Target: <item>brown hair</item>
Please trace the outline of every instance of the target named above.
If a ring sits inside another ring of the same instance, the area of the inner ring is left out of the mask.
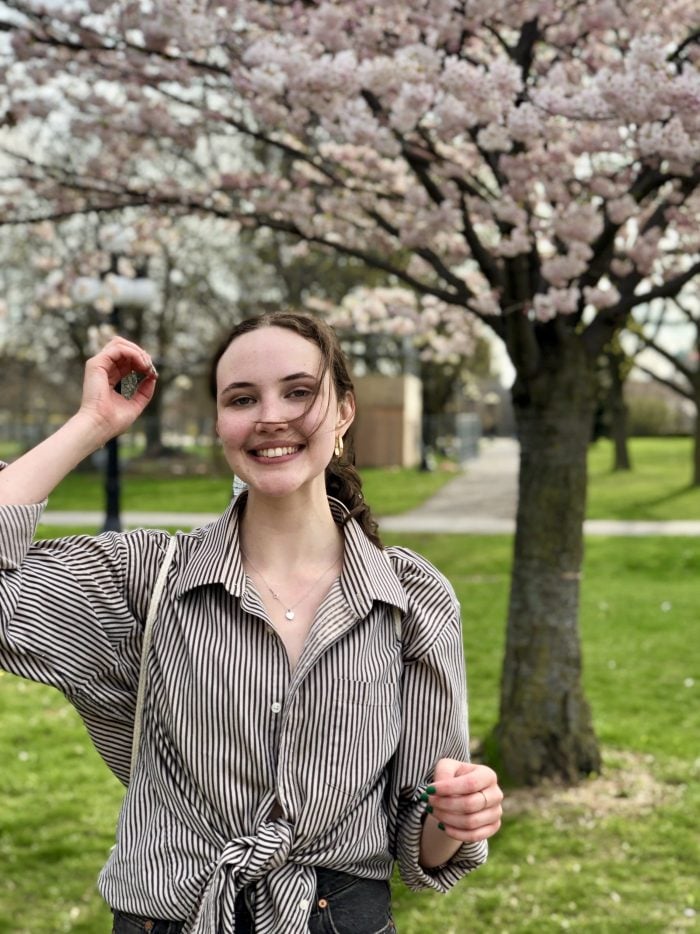
[[[354,393],[354,388],[346,359],[334,330],[319,318],[300,312],[282,310],[268,312],[245,319],[236,325],[219,347],[212,358],[209,376],[209,388],[213,399],[217,398],[217,370],[220,359],[234,340],[242,335],[264,327],[279,327],[292,331],[317,346],[321,352],[322,364],[318,386],[320,391],[325,374],[329,373],[338,399],[342,399],[349,393]],[[354,465],[354,447],[351,427],[344,438],[344,448],[341,457],[334,456],[326,467],[325,480],[327,493],[342,502],[349,510],[348,518],[355,518],[371,541],[379,547],[383,547],[378,532],[377,523],[364,499],[361,478]]]

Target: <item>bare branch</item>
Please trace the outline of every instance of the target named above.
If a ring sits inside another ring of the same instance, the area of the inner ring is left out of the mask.
[[[685,388],[671,379],[667,378],[648,368],[646,366],[635,361],[634,365],[636,368],[650,377],[656,382],[666,386],[678,394],[691,401],[695,399],[694,393],[690,390]]]
[[[700,260],[696,260],[688,269],[668,280],[659,286],[653,288],[644,293],[635,295],[623,300],[620,304],[622,313],[659,298],[674,298],[681,290],[687,284],[700,274]]]
[[[698,328],[700,328],[700,311],[697,315],[690,309],[685,306],[680,300],[679,296],[674,296],[673,301],[675,305],[684,315],[689,323],[693,324]]]
[[[638,340],[648,349],[652,350],[669,363],[692,384],[693,378],[693,371],[682,363],[677,357],[652,338],[648,338],[642,333],[637,334]]]

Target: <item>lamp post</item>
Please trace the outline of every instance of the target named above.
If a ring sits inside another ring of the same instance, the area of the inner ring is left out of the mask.
[[[112,252],[110,273],[103,278],[81,277],[76,280],[73,291],[73,297],[76,302],[96,306],[106,303],[110,307],[108,322],[116,334],[120,332],[121,325],[121,309],[132,308],[144,309],[153,304],[157,297],[157,287],[153,281],[145,277],[129,278],[117,274],[118,257]],[[119,437],[114,437],[106,443],[105,491],[105,518],[102,531],[121,531],[121,485],[119,451]],[[121,386],[116,386],[116,392],[122,391]]]

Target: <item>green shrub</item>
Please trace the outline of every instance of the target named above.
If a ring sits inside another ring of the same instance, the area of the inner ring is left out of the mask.
[[[673,435],[679,433],[682,429],[678,411],[663,398],[658,396],[632,397],[627,400],[629,433],[634,436],[648,436]]]

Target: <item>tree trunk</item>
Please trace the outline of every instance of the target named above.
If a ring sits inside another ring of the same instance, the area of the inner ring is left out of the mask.
[[[521,450],[518,506],[506,647],[502,679],[500,719],[494,733],[503,778],[518,784],[535,784],[547,777],[573,782],[600,768],[600,756],[589,709],[581,686],[581,655],[578,628],[579,582],[583,556],[583,527],[586,493],[586,459],[593,417],[595,380],[579,341],[574,340],[565,348],[558,346],[532,381],[517,380],[512,392]]]
[[[626,406],[618,412],[613,409],[611,423],[611,433],[614,447],[613,462],[613,472],[631,471],[632,467],[629,453],[627,419],[627,415]]]
[[[610,415],[610,430],[614,448],[613,471],[618,472],[631,470],[631,462],[628,444],[628,411],[624,396],[624,380],[622,374],[622,365],[624,356],[610,353],[608,357],[608,362],[610,377],[610,387],[608,395],[608,403]]]
[[[142,423],[145,439],[145,446],[144,457],[161,457],[164,453],[164,446],[162,436],[163,398],[162,386],[157,384],[153,398],[142,416]]]

